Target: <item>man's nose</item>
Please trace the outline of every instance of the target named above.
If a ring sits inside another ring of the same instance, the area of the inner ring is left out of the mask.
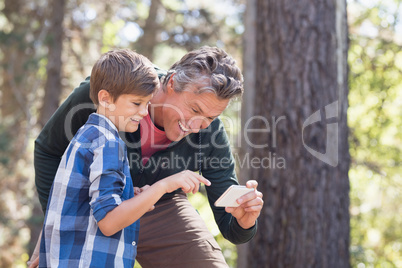
[[[203,129],[207,128],[210,124],[211,122],[205,118],[194,118],[187,123],[190,125],[188,125],[191,130],[192,133],[197,133],[202,129]]]

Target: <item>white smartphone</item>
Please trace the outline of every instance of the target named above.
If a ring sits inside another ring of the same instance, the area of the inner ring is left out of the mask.
[[[236,201],[237,199],[246,194],[250,192],[254,191],[254,188],[247,188],[246,186],[236,185],[232,185],[217,199],[214,205],[217,207],[238,207],[239,205]]]

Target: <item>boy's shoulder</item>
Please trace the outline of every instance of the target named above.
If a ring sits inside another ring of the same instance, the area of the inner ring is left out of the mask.
[[[118,133],[116,129],[111,126],[107,121],[102,118],[98,118],[100,116],[94,113],[89,117],[87,122],[81,127],[73,138],[72,142],[77,144],[81,147],[88,149],[93,150],[102,146],[104,146],[108,143],[120,143],[120,138]]]

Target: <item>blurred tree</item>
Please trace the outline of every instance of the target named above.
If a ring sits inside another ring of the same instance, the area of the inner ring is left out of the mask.
[[[2,253],[0,257],[0,267],[11,267],[21,259],[30,234],[29,225],[25,222],[38,204],[33,188],[32,171],[29,167],[30,158],[26,154],[36,117],[38,93],[44,83],[42,79],[44,71],[43,57],[44,53],[43,43],[47,33],[45,22],[47,14],[46,4],[41,1],[9,0],[0,1],[0,56],[1,61],[0,70],[1,97],[0,110],[1,121],[0,134],[2,141],[8,143],[4,150],[0,147],[2,162],[0,166],[0,187],[2,194],[0,201],[0,249]]]
[[[347,136],[346,110],[348,105],[347,98],[347,42],[346,1],[278,1],[256,0],[255,5],[255,44],[250,44],[255,51],[245,56],[245,60],[256,66],[250,69],[256,72],[247,74],[249,70],[245,69],[246,79],[255,79],[255,97],[251,96],[252,104],[246,108],[245,113],[253,116],[242,123],[249,142],[245,144],[243,159],[249,159],[253,167],[244,177],[258,179],[260,191],[264,194],[265,204],[259,220],[259,230],[248,246],[248,255],[246,265],[241,267],[349,267],[349,183],[348,179],[349,159]]]
[[[89,75],[93,64],[100,54],[114,48],[131,47],[146,55],[163,68],[167,68],[189,49],[193,49],[205,44],[223,47],[235,57],[239,57],[241,50],[240,36],[243,32],[241,15],[244,10],[244,0],[208,0],[200,1],[178,0],[169,1],[161,0],[127,0],[116,3],[112,1],[102,0],[54,0],[50,1],[36,0],[0,0],[0,84],[1,88],[0,113],[0,187],[3,192],[0,202],[0,249],[2,253],[0,260],[0,267],[9,267],[27,259],[23,247],[31,240],[30,251],[36,241],[36,230],[40,229],[43,215],[38,210],[34,184],[32,161],[33,142],[42,126],[59,104],[83,78]],[[236,257],[230,257],[232,263]]]
[[[62,46],[64,33],[63,26],[63,22],[65,11],[65,0],[51,0],[51,16],[48,23],[50,24],[48,38],[47,36],[48,57],[46,71],[47,77],[44,90],[45,94],[43,98],[43,103],[38,122],[41,127],[43,127],[57,108],[58,108],[62,89],[61,86],[61,80],[62,76],[61,72],[62,64]]]
[[[401,18],[402,10],[402,1],[398,0],[364,2],[354,1],[349,4],[350,40],[349,62],[350,68],[350,92],[349,96],[350,108],[348,112],[349,124],[351,129],[350,142],[350,149],[352,160],[350,175],[351,183],[351,262],[354,267],[402,267],[402,206],[401,162],[402,148],[401,136],[402,124],[402,104],[401,100],[402,82],[402,41],[400,32],[402,28]]]
[[[235,48],[239,49],[241,47],[240,38],[233,38],[242,33],[241,19],[241,15],[244,10],[244,1],[239,0],[221,1],[182,1],[176,0],[172,1],[156,0],[152,0],[149,8],[148,17],[144,20],[136,21],[142,29],[142,33],[138,40],[133,46],[139,52],[145,55],[152,60],[154,59],[155,50],[162,45],[172,47],[179,47],[187,51],[192,50],[206,44],[213,45],[225,46],[225,48]],[[224,5],[228,10],[232,9],[232,15],[218,7],[217,4]]]
[[[10,155],[10,165],[14,164],[16,159],[22,156],[27,145],[29,133],[27,130],[31,128],[35,121],[32,113],[33,103],[35,99],[38,88],[42,85],[39,78],[40,75],[38,65],[41,58],[41,53],[42,49],[40,45],[43,41],[47,31],[46,27],[42,27],[45,19],[46,11],[44,7],[35,2],[28,5],[27,1],[21,0],[5,0],[3,3],[3,9],[1,15],[2,20],[0,31],[0,47],[2,62],[0,69],[2,84],[1,115],[3,119],[2,122],[9,131],[13,139],[12,144],[13,149]]]
[[[157,38],[158,30],[162,27],[158,23],[157,16],[159,11],[162,6],[161,0],[152,0],[149,9],[148,16],[143,27],[142,26],[143,33],[142,37],[138,41],[135,46],[138,48],[138,52],[142,54],[148,58],[152,61],[155,47],[157,44]]]
[[[249,0],[247,6],[244,18],[245,31],[243,35],[243,63],[244,85],[245,91],[242,98],[241,111],[241,119],[242,125],[241,130],[241,142],[239,150],[239,154],[244,157],[251,153],[251,147],[247,145],[246,135],[244,135],[244,127],[246,122],[253,116],[254,110],[254,105],[257,92],[255,84],[256,66],[255,60],[257,59],[256,42],[256,28],[257,0]],[[237,246],[238,255],[237,264],[239,268],[248,266],[248,251],[249,243],[245,243]],[[250,179],[257,179],[250,177],[252,168],[248,164],[239,169],[239,181],[243,186]]]

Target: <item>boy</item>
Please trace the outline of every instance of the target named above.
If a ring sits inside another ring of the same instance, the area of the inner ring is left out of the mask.
[[[139,121],[148,114],[148,104],[154,93],[159,87],[158,77],[152,65],[145,57],[128,50],[117,50],[106,53],[97,61],[92,70],[90,92],[91,99],[97,107],[96,113],[91,114],[85,125],[79,130],[71,141],[62,158],[52,188],[45,219],[41,243],[39,263],[39,267],[133,267],[136,254],[139,225],[138,219],[151,208],[164,194],[181,188],[185,193],[198,191],[199,182],[210,185],[209,181],[194,172],[184,171],[165,178],[152,185],[137,190],[140,194],[135,196],[128,163],[126,146],[119,136],[118,132],[134,132],[138,129]]]

